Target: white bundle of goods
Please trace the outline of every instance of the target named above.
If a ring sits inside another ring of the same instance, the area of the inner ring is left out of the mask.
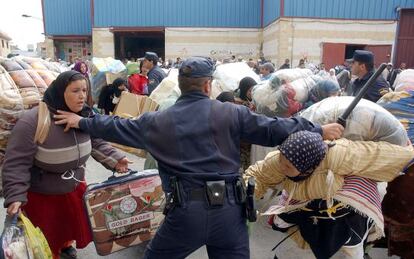
[[[307,77],[298,79],[290,83],[290,84],[295,91],[295,95],[294,99],[299,102],[303,104],[304,103],[308,100],[309,96],[309,91],[319,82],[323,80],[322,76],[316,75],[312,75]]]
[[[175,103],[175,102],[181,94],[181,92],[178,86],[178,69],[171,69],[167,77],[162,80],[162,81],[152,93],[151,92],[150,98],[157,102],[160,106],[160,109],[166,106],[170,106]]]
[[[389,112],[377,104],[367,100],[362,99],[351,113],[347,120],[343,137],[352,140],[377,141],[385,141],[396,145],[407,146],[409,139],[406,131],[404,127],[397,118],[396,118]],[[343,97],[331,97],[323,100],[302,111],[299,115],[315,123],[322,125],[336,122],[339,116],[343,113],[355,97],[341,96]],[[258,161],[263,160],[268,153],[275,150],[275,147],[267,147],[252,145],[251,154],[251,162],[252,164]]]
[[[292,68],[294,69],[285,69],[279,70],[274,73],[273,73],[271,81],[274,86],[281,85],[285,83],[293,82],[294,81],[299,79],[308,77],[314,74],[312,72],[310,69]]]
[[[407,133],[402,124],[389,112],[377,104],[367,100],[362,99],[351,113],[346,122],[346,125],[343,137],[352,140],[377,141],[385,141],[397,145],[406,146],[409,142]],[[353,100],[355,98],[353,97],[342,96],[344,97],[331,97],[313,105],[307,109],[301,112],[300,116],[320,125],[336,122],[339,116],[343,113]]]
[[[410,91],[414,90],[414,69],[408,69],[403,71],[397,76],[397,77],[394,83],[394,87],[395,91]]]
[[[259,77],[245,62],[239,62],[237,63],[232,63],[224,64],[217,66],[213,76],[212,88],[212,92],[211,97],[215,99],[221,92],[228,91],[232,91],[236,90],[239,86],[239,81],[245,77],[249,77],[253,78],[257,82],[261,81]]]
[[[323,80],[323,78],[317,75],[313,75],[298,79],[290,83],[286,83],[282,85],[278,85],[279,78],[273,75],[270,80],[262,82],[255,86],[252,93],[256,108],[256,112],[272,117],[277,116],[288,117],[301,110],[304,103],[308,100],[309,92],[319,81]]]

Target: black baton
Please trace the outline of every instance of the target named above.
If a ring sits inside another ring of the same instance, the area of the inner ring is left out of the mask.
[[[350,114],[368,90],[374,83],[384,70],[388,64],[382,63],[380,66],[361,89],[357,95],[354,99],[341,116],[340,115],[336,122],[340,124],[344,127],[346,127],[346,121]]]
[[[250,177],[248,180],[246,194],[247,195],[246,200],[246,204],[247,218],[249,222],[256,222],[257,220],[257,212],[254,199],[255,185],[255,179],[254,177]]]

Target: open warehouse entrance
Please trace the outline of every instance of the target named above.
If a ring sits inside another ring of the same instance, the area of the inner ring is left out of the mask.
[[[113,29],[115,42],[115,59],[121,59],[126,58],[130,60],[132,58],[136,59],[144,56],[145,52],[150,51],[156,52],[158,56],[164,59],[165,55],[165,32],[164,28],[157,29],[151,28],[139,28],[135,29],[131,28],[126,28],[124,29]]]

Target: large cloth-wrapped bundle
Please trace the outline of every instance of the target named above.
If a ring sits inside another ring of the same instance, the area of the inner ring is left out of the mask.
[[[245,62],[240,62],[236,63],[233,63],[218,65],[213,75],[214,79],[212,83],[212,92],[211,96],[214,100],[221,92],[228,91],[232,91],[236,90],[239,86],[239,81],[245,77],[249,77],[253,78],[257,82],[261,81],[259,77]]]
[[[42,78],[32,67],[32,66],[27,63],[21,59],[16,58],[15,61],[27,72],[34,82],[39,91],[40,94],[43,95],[47,88],[49,84],[46,84],[46,83]]]
[[[57,78],[58,74],[54,72],[47,70],[36,70],[36,71],[38,74],[46,84],[48,86]]]
[[[15,84],[13,80],[5,69],[0,65],[0,166],[1,166],[7,144],[7,141],[11,133],[11,131],[17,120],[22,115],[23,111],[23,101],[20,94],[19,90]]]
[[[106,58],[95,58],[95,56],[92,60],[92,67],[91,71],[92,81],[91,79],[92,87],[92,96],[94,101],[98,103],[100,93],[103,87],[108,84],[112,83],[111,79],[114,79],[120,77],[127,81],[127,70],[124,64],[120,60],[116,60],[110,57]]]
[[[168,107],[175,103],[175,102],[181,94],[181,90],[178,86],[178,69],[171,69],[171,70],[166,78],[162,80],[162,81],[152,93],[151,92],[150,98],[157,102],[160,106],[161,107]]]
[[[31,65],[32,68],[36,70],[47,70],[47,68],[44,64],[41,59],[37,58],[24,57],[23,60],[25,62]]]
[[[395,91],[409,91],[414,90],[414,69],[406,69],[408,70],[404,70],[399,74],[398,75],[395,81],[394,86]]]
[[[368,100],[362,99],[354,109],[346,121],[346,125],[343,137],[352,140],[377,141],[385,141],[396,145],[407,146],[409,143],[408,135],[400,121],[397,119],[389,112],[380,106]],[[355,97],[347,97],[331,97],[313,105],[307,109],[300,113],[301,116],[315,123],[322,124],[334,123],[350,104]]]
[[[309,92],[318,82],[322,80],[322,77],[315,75],[298,79],[290,83],[286,83],[282,85],[278,85],[279,79],[273,75],[270,80],[261,82],[253,88],[253,99],[256,106],[256,112],[272,117],[277,116],[284,117],[288,117],[298,112],[302,109],[304,103],[308,100]]]
[[[271,117],[277,116],[282,117],[288,117],[296,113],[301,110],[302,104],[295,100],[296,93],[292,86],[288,84],[283,85],[273,89],[270,80],[261,82],[253,88],[252,96],[256,107],[256,112]]]
[[[55,80],[60,72],[60,69],[55,65],[53,65],[46,61],[39,58],[31,58],[23,57],[21,62],[25,62],[29,64],[38,74],[48,87],[54,80]],[[44,93],[43,89],[39,89],[39,91]]]
[[[317,83],[323,80],[322,76],[317,75],[313,75],[307,77],[298,79],[290,83],[291,87],[295,90],[295,95],[294,99],[299,102],[303,104],[304,103],[308,100],[310,90],[317,85]]]
[[[380,105],[396,117],[402,124],[406,130],[411,143],[414,143],[414,90],[407,92],[404,91],[400,92],[391,92],[383,96],[383,97],[376,103]]]
[[[41,97],[38,89],[35,83],[31,77],[16,61],[9,59],[1,59],[0,64],[4,67],[11,77],[17,86],[20,92],[20,94],[23,99],[23,103],[27,109],[36,105],[37,105]]]
[[[294,68],[292,69],[285,69],[279,70],[274,73],[273,74],[270,80],[271,80],[273,87],[276,87],[282,85],[286,83],[292,82],[299,79],[308,77],[314,74],[312,72],[310,69],[306,69]]]

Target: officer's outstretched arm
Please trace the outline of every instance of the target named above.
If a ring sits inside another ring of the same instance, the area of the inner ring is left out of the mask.
[[[241,139],[249,143],[267,146],[275,146],[279,145],[291,134],[298,131],[305,130],[318,133],[322,135],[322,129],[320,126],[300,117],[284,118],[277,118],[279,117],[271,118],[250,112],[246,107],[241,107],[238,109],[240,125],[241,133]]]
[[[269,153],[264,160],[256,162],[255,164],[250,166],[245,172],[243,177],[246,182],[251,176],[255,177],[256,182],[255,197],[260,198],[266,193],[267,189],[275,189],[277,185],[281,183],[286,177],[279,169],[279,157],[280,151],[275,151]]]
[[[79,128],[84,131],[90,134],[92,137],[104,139],[104,140],[136,148],[145,149],[146,144],[145,141],[145,132],[147,117],[144,113],[139,119],[123,119],[119,117],[108,116],[104,115],[96,115],[91,118],[84,118],[80,120],[79,124]]]

